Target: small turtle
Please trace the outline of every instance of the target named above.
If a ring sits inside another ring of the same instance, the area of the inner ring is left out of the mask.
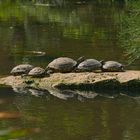
[[[77,71],[82,72],[90,72],[98,70],[101,70],[101,66],[102,66],[101,62],[95,59],[86,59],[86,60],[80,63],[77,67]]]
[[[102,71],[107,72],[123,72],[124,71],[124,67],[121,63],[114,61],[105,61],[107,62],[102,61]]]
[[[49,63],[46,69],[47,71],[47,73],[59,72],[63,73],[70,72],[76,67],[77,63],[76,61],[70,58],[66,57],[60,57],[56,59],[55,59],[51,62]]]
[[[44,69],[40,67],[34,67],[28,74],[28,76],[37,77],[41,77],[45,76],[45,69]]]
[[[12,69],[10,73],[15,76],[24,74],[28,74],[29,71],[35,67],[29,64],[21,64],[19,65],[18,65]]]

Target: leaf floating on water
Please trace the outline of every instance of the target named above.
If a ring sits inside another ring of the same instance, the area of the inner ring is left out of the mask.
[[[75,3],[80,5],[81,4],[86,4],[86,1],[78,1]]]
[[[46,55],[46,52],[38,51],[26,51],[27,54],[32,54],[42,56]]]
[[[0,112],[0,119],[14,119],[22,117],[21,116],[21,114],[17,112]]]
[[[36,3],[33,5],[37,6],[41,6],[50,7],[54,7],[55,5],[47,3],[47,4]]]
[[[15,52],[14,53],[14,54],[21,55],[27,55],[27,56],[29,55],[32,56],[30,55],[35,56],[45,56],[46,54],[46,52],[40,51],[26,51],[22,52],[19,51]]]

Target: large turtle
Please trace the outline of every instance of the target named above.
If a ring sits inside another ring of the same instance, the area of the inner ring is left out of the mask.
[[[12,69],[10,73],[15,76],[17,75],[28,74],[29,71],[35,67],[29,64],[21,64],[19,65],[18,65]]]
[[[70,72],[77,66],[77,62],[74,60],[70,58],[66,57],[60,57],[56,59],[55,59],[51,62],[50,62],[46,68],[46,70],[49,72],[47,73],[53,72],[51,73],[55,72],[59,72],[63,73]]]
[[[108,61],[104,62],[103,60],[102,65],[102,71],[109,72],[123,72],[124,70],[124,65],[121,64],[121,63],[114,61]]]
[[[36,67],[32,69],[28,74],[28,76],[37,77],[44,77],[45,75],[45,69],[44,69],[40,67]]]
[[[95,59],[86,59],[86,60],[80,63],[77,67],[77,71],[84,72],[90,72],[98,70],[101,70],[102,65],[101,62]]]

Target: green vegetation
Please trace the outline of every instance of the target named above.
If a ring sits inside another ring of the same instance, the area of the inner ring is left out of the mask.
[[[129,4],[125,11],[124,15],[122,17],[122,25],[120,34],[120,38],[122,45],[126,50],[126,55],[129,59],[129,63],[131,63],[135,61],[135,60],[140,58],[140,1],[132,1],[134,2],[129,2]]]

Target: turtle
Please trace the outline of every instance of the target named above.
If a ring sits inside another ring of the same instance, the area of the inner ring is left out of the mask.
[[[107,72],[124,72],[124,65],[118,62],[114,61],[105,61],[107,62],[103,61],[102,64],[102,71]]]
[[[29,64],[21,64],[16,66],[11,70],[11,72],[10,73],[15,76],[25,74],[29,74],[27,73],[35,67]]]
[[[60,57],[55,59],[51,62],[50,62],[46,68],[47,73],[52,73],[56,72],[65,73],[73,71],[76,66],[77,66],[77,62],[74,60],[70,58],[66,57]]]
[[[78,72],[90,72],[98,70],[101,70],[102,65],[101,62],[95,59],[87,59],[85,60],[78,65],[76,69]]]
[[[44,69],[40,67],[34,67],[33,69],[29,71],[28,76],[37,77],[44,77],[45,75],[45,69]]]

